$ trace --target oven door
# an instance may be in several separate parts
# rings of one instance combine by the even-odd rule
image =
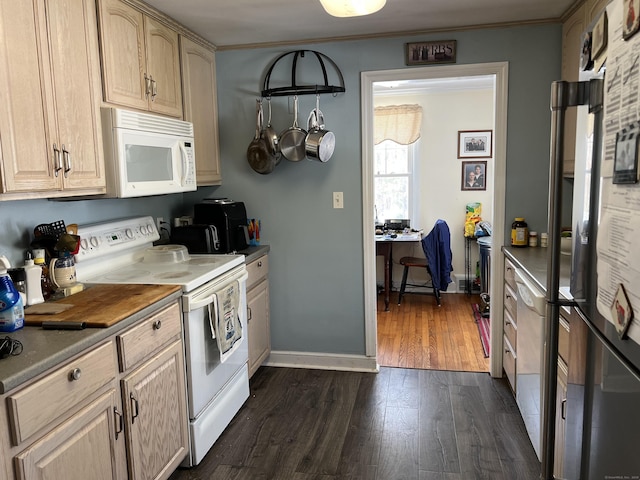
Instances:
[[[248,360],[248,339],[246,297],[246,268],[244,264],[196,289],[183,295],[183,309],[189,414],[190,420],[196,419],[206,406],[212,401],[239,370],[246,367]],[[210,320],[216,314],[213,302],[215,293],[236,280],[240,285],[239,316],[242,329],[242,339],[237,349],[222,362],[217,342],[211,333]]]

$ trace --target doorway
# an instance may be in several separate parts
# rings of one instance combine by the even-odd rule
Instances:
[[[366,354],[377,358],[377,316],[375,232],[374,192],[373,183],[374,166],[373,143],[373,116],[375,101],[376,86],[383,82],[433,82],[454,84],[457,78],[461,82],[483,77],[491,77],[494,88],[493,109],[494,113],[493,196],[492,200],[493,214],[493,237],[501,240],[504,236],[504,202],[505,192],[506,144],[507,63],[493,63],[487,64],[418,68],[371,72],[363,72],[361,76],[363,141],[363,228],[364,250],[365,320]],[[499,255],[491,255],[491,269],[494,273],[491,285],[492,311],[502,312],[501,298],[494,302],[496,286],[501,284],[501,269],[498,261]],[[491,352],[501,352],[501,317],[491,322]],[[502,371],[502,355],[492,355],[490,359],[490,371],[493,376],[500,376]],[[441,159],[445,162],[455,160],[456,168],[460,162],[454,152],[453,159]],[[457,142],[457,132],[453,131],[454,142]],[[464,220],[464,210],[459,214]],[[423,227],[426,234],[430,229]]]

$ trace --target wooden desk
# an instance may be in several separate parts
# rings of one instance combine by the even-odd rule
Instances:
[[[385,311],[389,311],[390,293],[392,286],[392,246],[394,243],[405,242],[420,242],[422,239],[422,231],[405,234],[398,234],[396,238],[386,235],[376,235],[376,255],[384,256],[384,291]]]

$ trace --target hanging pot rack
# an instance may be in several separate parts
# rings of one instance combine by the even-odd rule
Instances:
[[[272,63],[264,79],[262,93],[262,97],[267,98],[274,96],[288,96],[293,95],[324,94],[328,93],[335,94],[345,92],[344,79],[340,70],[333,60],[327,56],[319,52],[312,50],[299,50],[287,52],[281,55]],[[322,71],[324,83],[313,85],[298,85],[296,77],[298,60],[305,57],[305,52],[309,52],[313,54],[319,63]],[[274,68],[279,61],[293,54],[291,77],[291,84],[287,86],[271,88],[270,84],[271,76]],[[329,85],[325,60],[334,67],[341,85]]]

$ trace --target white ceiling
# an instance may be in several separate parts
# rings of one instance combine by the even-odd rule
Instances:
[[[557,20],[578,0],[387,0],[386,6],[379,12],[364,17],[338,18],[328,15],[317,0],[145,0],[148,4],[165,13],[218,47],[235,47],[279,43],[300,43],[338,38],[342,39],[354,37],[413,33],[417,34],[441,30],[449,30],[474,26]]]

